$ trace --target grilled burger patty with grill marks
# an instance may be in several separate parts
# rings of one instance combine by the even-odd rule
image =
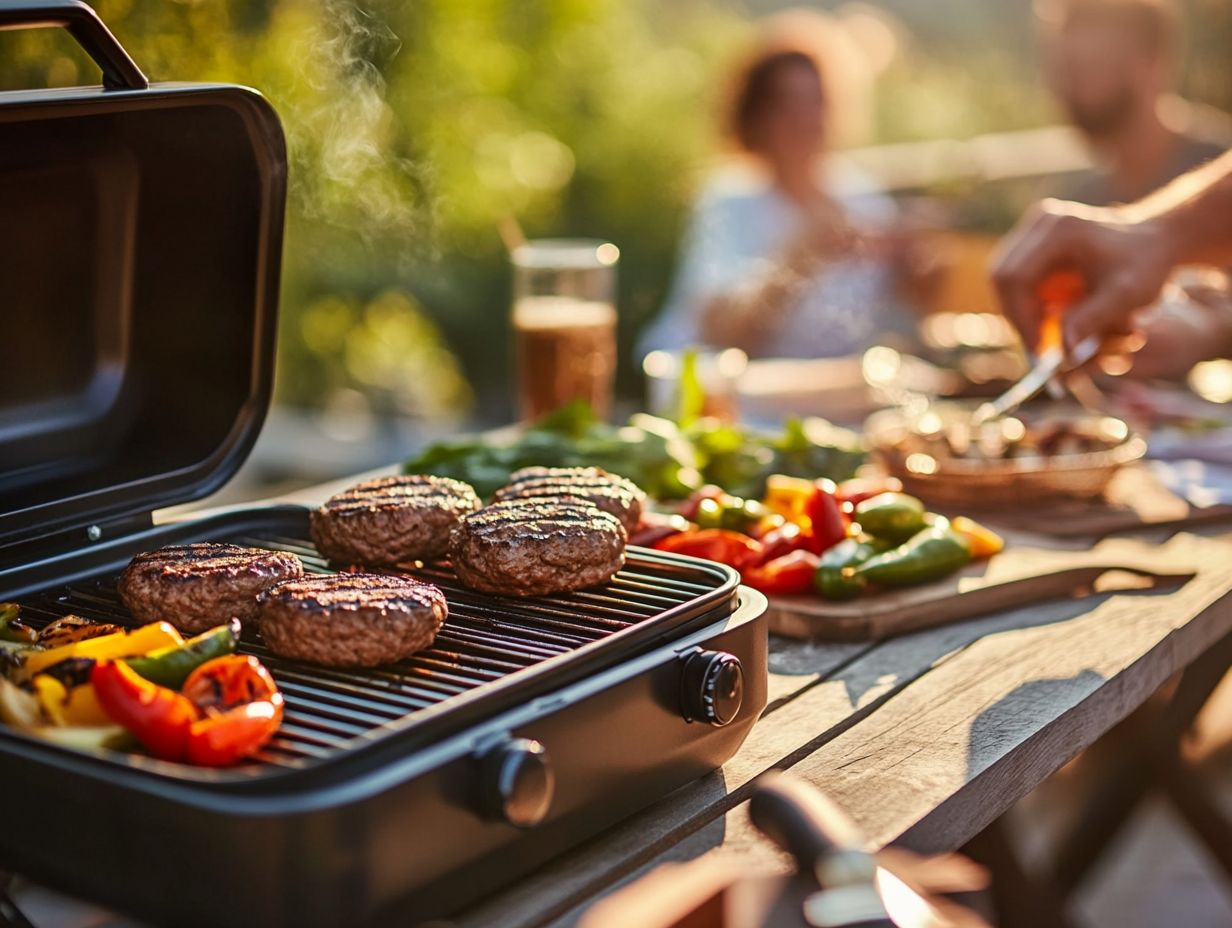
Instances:
[[[474,590],[520,596],[531,596],[582,589],[607,582],[624,564],[626,532],[619,519],[587,502],[575,498],[533,499],[506,499],[467,516],[453,534],[450,552],[458,578]]]
[[[598,508],[615,516],[630,534],[639,524],[646,495],[633,482],[596,467],[526,467],[511,474],[509,484],[495,494],[494,501],[523,498],[571,497],[588,501]]]
[[[217,543],[198,543],[170,546],[135,556],[121,575],[117,586],[121,599],[140,622],[168,621],[184,632],[197,633],[222,624],[234,617],[245,623],[256,617],[258,594],[278,582],[303,576],[303,566],[298,557],[291,553]]]
[[[454,479],[418,475],[385,477],[362,482],[332,497],[310,515],[311,536],[318,550],[331,561],[341,564],[390,565],[416,560],[427,560],[443,556],[448,548],[450,534],[464,515],[480,508],[481,502],[470,485]]]
[[[448,613],[445,595],[435,586],[409,577],[358,573],[311,576],[279,583],[260,596],[260,630],[265,643],[276,655],[336,667],[370,667],[402,659],[431,646]]]

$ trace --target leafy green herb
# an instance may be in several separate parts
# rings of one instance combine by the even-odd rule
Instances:
[[[683,499],[704,482],[715,483],[736,496],[755,498],[762,494],[767,475],[775,473],[842,480],[852,476],[864,457],[858,435],[819,419],[788,419],[781,433],[767,434],[706,418],[696,418],[683,429],[673,421],[645,414],[634,415],[625,426],[612,426],[600,420],[586,402],[573,402],[539,420],[512,439],[462,438],[436,443],[405,464],[404,471],[451,477],[469,482],[482,496],[489,496],[506,483],[511,472],[526,466],[596,466],[632,480],[655,499]]]

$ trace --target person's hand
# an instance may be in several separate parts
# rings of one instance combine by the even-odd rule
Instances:
[[[1071,349],[1090,334],[1101,338],[1128,333],[1132,328],[1132,313],[1156,300],[1172,268],[1172,250],[1165,231],[1151,220],[1136,221],[1125,210],[1094,207],[1047,199],[1034,208],[1003,241],[993,261],[993,278],[1005,314],[1015,324],[1028,348],[1033,349],[1038,343],[1043,304],[1038,291],[1045,278],[1058,270],[1070,270],[1082,274],[1087,292],[1065,312],[1064,343]]]

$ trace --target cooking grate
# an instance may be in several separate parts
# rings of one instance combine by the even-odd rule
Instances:
[[[284,720],[278,735],[256,759],[267,766],[299,768],[341,753],[382,727],[413,713],[441,704],[493,681],[501,680],[715,593],[725,579],[635,555],[610,584],[598,589],[526,600],[478,593],[461,586],[448,568],[434,565],[404,572],[439,585],[449,600],[449,616],[432,647],[403,661],[371,670],[337,670],[279,658],[268,652],[254,629],[245,629],[239,651],[259,657],[271,671],[286,698]],[[136,624],[116,592],[116,577],[110,574],[41,591],[21,601],[24,617],[37,627],[67,614],[129,626]],[[237,543],[298,554],[309,572],[327,573],[331,570],[306,539],[272,536],[232,538]]]

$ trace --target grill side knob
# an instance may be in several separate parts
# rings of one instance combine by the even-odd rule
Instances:
[[[528,828],[539,824],[547,815],[554,795],[555,777],[546,748],[538,740],[518,738],[501,741],[486,751],[481,759],[481,799],[484,814],[490,818],[504,821],[517,827]]]
[[[743,667],[738,657],[728,652],[704,650],[699,649],[685,657],[682,675],[681,709],[686,721],[703,721],[717,727],[725,726],[735,719],[742,705],[743,693]]]

